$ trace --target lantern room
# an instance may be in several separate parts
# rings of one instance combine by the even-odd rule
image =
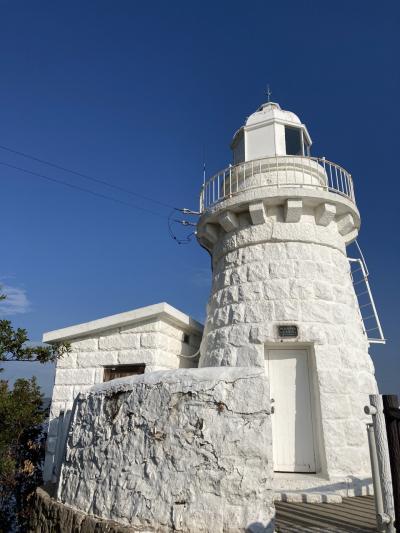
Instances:
[[[231,146],[233,153],[233,165],[247,161],[276,156],[294,155],[309,156],[312,142],[311,138],[306,127],[295,114],[289,111],[282,110],[278,103],[268,102],[261,105],[256,112],[248,117],[245,124],[235,133]]]

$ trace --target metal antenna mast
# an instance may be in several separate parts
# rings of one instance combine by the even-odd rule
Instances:
[[[270,91],[270,86],[268,83],[267,88],[267,101],[270,102],[270,98],[272,94],[271,89]]]
[[[205,148],[205,144],[203,144],[203,186],[205,185],[206,177],[206,159]]]

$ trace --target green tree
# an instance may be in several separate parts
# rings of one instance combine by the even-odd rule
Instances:
[[[0,533],[5,533],[11,531],[25,531],[29,512],[29,501],[35,489],[42,481],[42,468],[44,456],[44,425],[47,414],[43,404],[43,396],[34,376],[31,380],[19,379],[15,382],[14,387],[10,389],[6,380],[0,380]],[[19,328],[15,329],[9,320],[0,320],[0,362],[5,361],[36,361],[42,363],[54,361],[68,349],[67,345],[47,346],[31,346],[25,329]],[[0,293],[0,300],[5,299],[4,295]],[[4,370],[0,365],[0,373]]]
[[[17,380],[12,390],[9,389],[6,381],[0,381],[0,531],[24,530],[25,523],[29,513],[29,499],[36,486],[41,483],[41,467],[43,459],[43,424],[46,416],[43,408],[42,395],[34,377],[30,380],[22,379]]]

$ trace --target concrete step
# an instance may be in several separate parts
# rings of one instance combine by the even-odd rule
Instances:
[[[349,477],[340,477],[327,479],[315,474],[302,474],[280,473],[275,473],[274,478],[274,490],[275,494],[290,494],[292,499],[289,501],[303,502],[307,502],[316,495],[338,495],[342,497],[349,497],[373,495],[373,488],[370,477],[361,479]],[[302,495],[301,500],[299,494]]]
[[[319,492],[300,492],[302,491],[290,492],[284,491],[282,492],[276,492],[274,496],[274,501],[279,501],[293,503],[342,503],[342,496],[339,494],[331,492],[317,493]]]

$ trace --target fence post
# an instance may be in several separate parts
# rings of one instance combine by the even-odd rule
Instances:
[[[394,522],[394,508],[391,473],[388,446],[386,433],[385,418],[383,412],[383,405],[381,395],[370,395],[370,406],[365,407],[365,413],[372,415],[373,424],[376,442],[376,447],[378,462],[383,505],[383,513],[377,516],[380,524],[385,525],[387,533],[395,533]]]
[[[374,494],[376,513],[378,530],[380,532],[385,532],[386,526],[380,522],[382,521],[377,517],[383,514],[383,505],[382,494],[379,476],[379,468],[377,454],[375,437],[373,424],[368,422],[367,427],[368,440],[370,453],[371,463],[372,476],[373,480]]]
[[[392,478],[395,515],[396,520],[395,525],[397,531],[400,531],[400,430],[400,416],[399,401],[397,395],[382,395],[387,434]]]

